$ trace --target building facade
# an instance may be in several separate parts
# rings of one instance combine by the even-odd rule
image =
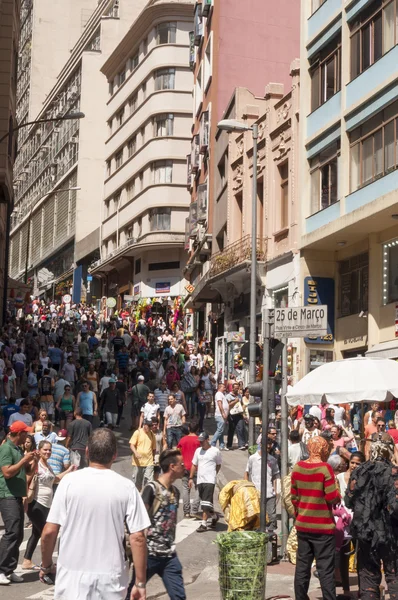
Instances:
[[[247,88],[257,97],[264,97],[264,82],[273,81],[284,83],[287,90],[290,84],[289,71],[291,61],[299,54],[299,2],[285,0],[274,5],[271,11],[265,10],[263,0],[252,0],[249,11],[247,4],[228,0],[221,2],[204,0],[196,4],[194,30],[191,34],[190,63],[194,76],[194,114],[191,152],[187,159],[188,177],[188,188],[191,193],[190,215],[187,224],[187,246],[190,256],[185,271],[186,277],[190,279],[191,292],[186,305],[194,314],[193,326],[196,333],[219,334],[220,323],[211,317],[220,308],[211,304],[219,304],[218,294],[206,284],[205,280],[210,267],[210,255],[224,247],[228,241],[219,222],[220,212],[215,208],[219,191],[218,172],[225,187],[228,164],[223,164],[216,149],[217,123],[221,119],[236,86]],[[249,113],[241,117],[255,121],[259,114],[253,114]],[[225,213],[222,217],[224,223]]]
[[[102,296],[173,297],[185,294],[185,281],[181,274],[187,258],[185,248],[185,224],[188,213],[190,198],[186,188],[186,156],[190,146],[192,115],[192,76],[187,61],[189,49],[189,32],[192,27],[193,3],[186,1],[155,0],[148,4],[102,68],[109,86],[107,109],[106,167],[101,218],[101,258],[92,266],[91,274],[102,283]]]
[[[301,118],[302,152],[300,160],[301,186],[301,290],[304,300],[328,305],[330,326],[327,337],[307,340],[303,372],[309,369],[313,355],[318,363],[365,353],[398,358],[397,331],[398,271],[398,159],[396,147],[398,115],[397,59],[398,55],[397,5],[389,0],[356,0],[349,2],[338,0],[310,1],[302,2],[301,87]]]
[[[8,261],[8,245],[7,241],[9,236],[10,218],[13,201],[13,166],[16,148],[12,130],[15,125],[18,48],[20,21],[20,3],[13,0],[0,0],[0,31],[1,49],[0,88],[0,137],[6,136],[7,132],[11,135],[0,143],[0,325],[4,320],[7,297]]]
[[[15,170],[15,208],[11,225],[10,267],[13,278],[30,278],[35,294],[48,293],[59,297],[73,289],[74,301],[86,300],[87,266],[99,257],[100,229],[100,216],[105,156],[106,122],[106,104],[108,97],[108,86],[100,70],[103,63],[126,32],[145,4],[145,0],[119,4],[119,0],[103,0],[99,3],[95,2],[95,9],[85,22],[82,32],[57,76],[55,85],[48,91],[41,109],[34,115],[29,111],[29,119],[60,119],[52,122],[33,125],[20,145]],[[45,63],[36,64],[33,52],[31,73],[46,71]],[[63,120],[65,116],[81,111],[86,115],[83,119]],[[77,12],[82,20],[84,2]],[[65,27],[61,19],[57,26]]]

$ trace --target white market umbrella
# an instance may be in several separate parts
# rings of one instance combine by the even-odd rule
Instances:
[[[324,400],[331,404],[338,404],[371,401],[383,402],[398,396],[398,363],[390,359],[359,357],[336,361],[324,364],[306,375],[286,394],[287,402],[291,405],[307,404],[318,405]]]

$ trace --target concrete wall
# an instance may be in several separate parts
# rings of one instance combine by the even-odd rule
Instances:
[[[72,49],[82,33],[86,22],[97,7],[99,0],[33,0],[32,60],[30,83],[30,93],[29,120],[33,120],[42,109],[47,95],[56,82],[59,73],[69,58]]]

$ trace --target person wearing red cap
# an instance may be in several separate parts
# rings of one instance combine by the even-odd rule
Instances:
[[[37,454],[35,450],[24,455],[20,447],[24,445],[29,428],[23,421],[14,421],[10,426],[8,439],[0,448],[0,513],[6,530],[0,541],[0,585],[8,585],[12,582],[23,582],[22,578],[14,573],[18,564],[19,548],[24,536],[24,516],[23,499],[27,494],[26,474],[31,472],[31,462],[35,466]]]

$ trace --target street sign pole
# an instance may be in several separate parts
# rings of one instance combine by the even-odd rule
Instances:
[[[268,460],[267,451],[268,424],[269,416],[268,391],[269,383],[269,352],[270,330],[272,322],[273,311],[265,308],[263,311],[263,370],[262,393],[262,424],[261,447],[261,481],[260,504],[260,532],[266,532],[266,514],[267,492],[267,464]]]
[[[287,351],[288,339],[283,337],[282,362],[282,378],[281,401],[281,478],[283,483],[284,478],[288,473],[288,410],[286,397],[287,387]],[[289,516],[282,501],[281,512],[281,528],[282,540],[281,551],[282,559],[285,559],[287,541],[289,533]]]

